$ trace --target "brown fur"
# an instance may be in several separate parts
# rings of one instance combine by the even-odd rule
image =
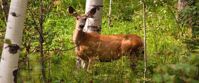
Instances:
[[[77,56],[83,60],[86,64],[86,68],[88,69],[93,60],[97,60],[96,59],[102,62],[109,62],[113,60],[116,60],[122,57],[123,56],[127,55],[130,59],[133,65],[136,62],[138,57],[143,57],[143,55],[140,56],[139,53],[140,51],[143,52],[143,42],[141,38],[141,37],[138,36],[133,34],[129,34],[123,35],[125,34],[111,35],[102,35],[95,32],[88,33],[83,31],[83,27],[79,26],[85,24],[85,17],[88,18],[88,16],[93,16],[93,12],[94,14],[96,10],[94,11],[89,12],[89,15],[81,16],[77,15],[74,16],[77,18],[76,23],[76,29],[74,30],[73,37],[73,41],[76,46],[77,46],[76,51]],[[90,9],[93,10],[95,9]],[[72,11],[74,12],[74,10]],[[76,15],[76,11],[75,13]]]
[[[97,33],[84,33],[84,35],[80,37],[82,37],[82,38],[78,46],[78,49],[80,49],[76,51],[79,57],[84,58],[82,59],[88,60],[90,56],[91,57],[97,57],[101,60],[113,60],[118,59],[123,55],[129,54],[131,52],[137,50],[141,47],[143,46],[143,45],[142,41],[140,37],[136,35],[122,35],[124,34],[118,35],[100,35]]]

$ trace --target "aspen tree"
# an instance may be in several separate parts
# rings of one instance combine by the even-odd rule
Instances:
[[[29,0],[11,0],[10,8],[8,18],[7,24],[4,44],[2,54],[0,65],[0,83],[17,83],[17,79],[18,63],[19,55],[20,51],[20,47],[22,40],[22,35],[24,27],[25,14],[27,6],[27,1]]]

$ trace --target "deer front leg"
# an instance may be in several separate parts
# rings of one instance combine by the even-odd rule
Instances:
[[[84,61],[79,57],[76,57],[76,66],[78,69],[83,68],[85,64],[84,65]]]
[[[88,65],[88,61],[89,63],[88,59],[82,59],[81,57],[77,56],[76,59],[76,66],[78,69],[83,68],[83,69],[87,69]]]
[[[90,70],[91,68],[92,70],[92,66],[94,63],[94,58],[92,57],[93,58],[89,58],[87,69],[88,73]]]
[[[85,56],[79,49],[80,48],[76,48],[75,52],[76,50],[76,66],[79,70],[79,68],[83,68],[83,69],[87,68],[88,64],[88,58],[86,57]]]
[[[136,54],[137,53],[133,52],[129,55],[130,63],[131,61],[130,66],[133,70],[134,69],[136,68],[138,59],[137,60]]]

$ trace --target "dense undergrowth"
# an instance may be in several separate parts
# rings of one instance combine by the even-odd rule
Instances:
[[[107,63],[103,63],[97,62],[93,67],[91,72],[87,72],[82,69],[77,69],[75,66],[75,62],[76,58],[75,56],[74,49],[70,50],[66,50],[74,46],[72,42],[72,34],[74,29],[75,23],[75,19],[67,13],[66,8],[69,4],[65,0],[57,7],[53,8],[46,18],[44,25],[44,38],[45,42],[44,44],[46,71],[47,78],[50,83],[91,83],[139,83],[145,80],[149,83],[199,83],[199,58],[197,53],[193,53],[189,50],[193,49],[189,47],[190,44],[185,43],[185,40],[191,40],[192,38],[188,32],[188,29],[184,26],[180,26],[176,21],[172,11],[169,11],[168,6],[159,6],[152,10],[148,9],[147,14],[147,57],[147,79],[143,79],[143,75],[144,67],[143,61],[139,61],[136,70],[131,70],[129,66],[129,62],[127,57],[123,57],[119,60]],[[22,48],[22,52],[20,56],[19,72],[18,83],[41,83],[41,67],[39,61],[40,58],[38,48],[39,50],[38,33],[34,30],[35,25],[30,14],[30,10],[27,17],[26,26],[24,32]],[[107,16],[106,16],[108,8],[107,1],[105,2],[102,25],[102,30],[101,34],[137,34],[143,37],[142,16],[142,10],[137,7],[142,5],[141,4],[135,5],[127,4],[130,6],[122,8],[132,8],[127,10],[117,10],[122,12],[118,13],[116,9],[122,6],[116,4],[115,8],[113,7],[112,23],[113,27],[108,27]],[[84,7],[84,4],[77,7],[77,11],[79,7]],[[4,28],[3,20],[0,25]],[[3,37],[4,33],[0,33],[1,37]],[[73,2],[73,6],[78,5]],[[5,31],[5,28],[0,29]],[[26,49],[29,45],[29,50]],[[2,45],[2,38],[0,44]],[[133,4],[134,2],[130,2]],[[34,5],[38,3],[32,4]]]

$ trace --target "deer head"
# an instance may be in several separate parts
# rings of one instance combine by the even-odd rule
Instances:
[[[68,11],[72,16],[76,17],[76,29],[79,30],[83,30],[84,27],[86,22],[87,18],[92,18],[96,12],[97,8],[96,7],[92,8],[89,12],[86,13],[88,14],[83,15],[79,15],[75,10],[75,9],[70,6],[69,5]]]

